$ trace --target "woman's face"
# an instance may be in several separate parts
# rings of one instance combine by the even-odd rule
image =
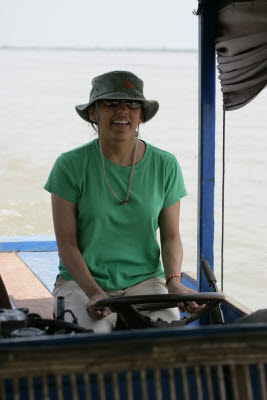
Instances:
[[[136,109],[128,107],[125,101],[120,102],[116,107],[107,106],[101,100],[98,104],[99,115],[101,130],[102,137],[103,139],[120,141],[131,140],[135,137],[135,133],[139,124],[142,122],[141,115],[141,108]],[[94,106],[89,109],[89,116],[92,121],[96,121],[96,110]]]

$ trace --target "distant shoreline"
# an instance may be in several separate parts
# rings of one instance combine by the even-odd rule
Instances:
[[[163,47],[159,48],[143,48],[135,47],[137,48],[132,47],[126,48],[128,47],[62,47],[60,46],[56,47],[52,47],[46,46],[48,47],[32,46],[13,46],[3,45],[5,46],[0,46],[0,50],[8,50],[31,51],[62,51],[85,52],[99,52],[103,51],[112,52],[155,52],[178,53],[193,53],[197,52],[197,49],[185,49],[167,48]]]

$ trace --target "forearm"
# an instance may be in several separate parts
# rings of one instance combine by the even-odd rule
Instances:
[[[66,269],[88,297],[89,298],[98,294],[104,293],[103,291],[96,282],[89,271],[80,251],[77,246],[69,244],[58,244],[59,252],[59,256],[63,264]]]
[[[165,273],[166,277],[172,274],[177,274],[181,275],[181,269],[183,257],[183,249],[180,237],[180,235],[178,235],[169,238],[162,242],[161,244],[162,260]]]

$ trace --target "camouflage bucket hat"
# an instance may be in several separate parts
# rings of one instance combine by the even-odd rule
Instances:
[[[141,101],[143,102],[144,117],[143,122],[149,121],[157,112],[159,108],[159,102],[151,100],[146,100],[143,93],[143,81],[131,72],[123,71],[112,71],[96,77],[92,81],[92,88],[90,94],[89,103],[78,105],[75,108],[80,117],[86,121],[91,123],[88,112],[88,107],[98,100],[110,99],[108,100],[119,99]]]

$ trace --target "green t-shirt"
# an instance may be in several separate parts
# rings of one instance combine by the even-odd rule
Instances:
[[[82,255],[89,270],[96,281],[103,290],[116,290],[126,288],[153,277],[165,277],[160,260],[160,250],[156,235],[158,224],[158,217],[161,210],[170,206],[186,195],[182,174],[176,158],[171,154],[146,143],[146,149],[143,158],[135,167],[128,203],[121,205],[111,192],[104,178],[97,138],[91,142],[73,150],[61,154],[56,161],[45,185],[45,189],[69,201],[77,204],[77,243]],[[105,157],[104,160],[107,179],[118,197],[125,200],[131,167],[123,167],[113,163]],[[68,280],[73,279],[60,261],[59,270],[62,277]]]

